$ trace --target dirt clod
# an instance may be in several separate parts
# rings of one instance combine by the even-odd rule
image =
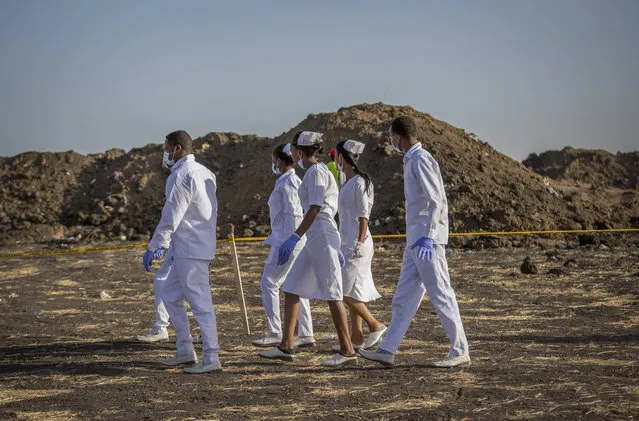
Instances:
[[[527,256],[524,260],[520,268],[521,273],[526,274],[538,274],[538,269],[536,265],[534,264],[529,256]]]
[[[578,265],[577,260],[573,258],[571,258],[567,260],[563,263],[564,267],[577,267]]]
[[[570,274],[570,273],[566,268],[562,267],[554,267],[556,268],[551,268],[547,273],[558,277],[566,276]]]

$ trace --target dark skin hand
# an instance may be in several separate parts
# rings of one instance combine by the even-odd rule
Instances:
[[[309,209],[305,215],[303,220],[298,228],[295,233],[301,238],[308,230],[316,218],[320,211],[322,207],[315,205],[309,207]]]

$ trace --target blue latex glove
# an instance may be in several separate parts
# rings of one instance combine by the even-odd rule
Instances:
[[[300,240],[300,237],[295,234],[293,234],[280,246],[278,258],[278,265],[283,265],[287,263],[293,251],[297,244]]]
[[[147,272],[150,272],[151,266],[153,259],[153,255],[154,253],[148,250],[146,250],[143,257],[143,263],[144,267]]]
[[[411,249],[419,248],[417,255],[420,260],[426,260],[430,262],[432,260],[433,248],[433,240],[425,237],[419,238],[411,248]]]
[[[160,247],[154,252],[153,253],[153,259],[161,259],[164,257],[164,253],[166,249],[164,247]]]
[[[344,256],[341,251],[338,251],[338,255],[339,263],[341,268],[344,268],[345,264],[345,260]]]

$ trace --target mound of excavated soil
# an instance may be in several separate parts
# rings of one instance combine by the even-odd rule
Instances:
[[[532,154],[522,163],[527,167],[540,174],[558,180],[566,180],[601,187],[612,187],[624,189],[637,189],[639,185],[639,152],[621,153],[614,155],[604,150],[588,150],[566,147],[559,151],[547,151],[539,155]]]
[[[498,152],[475,136],[408,107],[396,107],[378,103],[343,108],[334,113],[312,114],[297,126],[273,139],[227,133],[211,133],[195,141],[197,159],[216,173],[218,180],[219,220],[222,236],[231,222],[238,226],[238,235],[267,235],[269,222],[267,200],[276,178],[270,171],[270,155],[274,146],[291,140],[292,134],[299,130],[315,130],[326,134],[327,150],[343,139],[357,139],[368,144],[360,164],[374,176],[376,201],[371,218],[373,233],[401,233],[404,228],[402,157],[391,152],[387,131],[390,121],[395,117],[406,114],[414,116],[419,121],[421,141],[440,163],[447,190],[452,231],[510,231],[534,229],[568,229],[626,227],[639,220],[639,200],[636,191],[627,192],[603,186],[581,188],[572,183],[549,181],[518,162]],[[0,233],[4,241],[45,241],[56,235],[65,237],[81,234],[83,238],[99,240],[121,238],[144,241],[158,222],[164,198],[164,183],[167,173],[161,167],[162,146],[158,144],[128,151],[112,150],[102,154],[84,156],[74,153],[25,153],[12,158],[0,158]]]

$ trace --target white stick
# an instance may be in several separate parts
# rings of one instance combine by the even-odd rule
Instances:
[[[235,242],[234,231],[234,227],[235,226],[231,225],[231,234],[229,235],[231,247],[232,261],[233,266],[234,270],[239,304],[244,317],[244,321],[247,334],[250,335],[250,329],[246,306],[243,291],[240,269],[239,264]]]

